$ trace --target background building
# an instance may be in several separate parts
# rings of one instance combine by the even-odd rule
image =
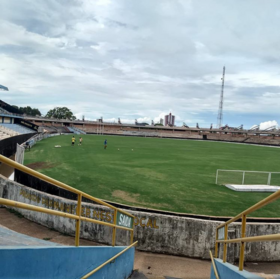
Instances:
[[[174,126],[175,122],[175,116],[170,113],[168,114],[170,115],[165,115],[165,126]]]

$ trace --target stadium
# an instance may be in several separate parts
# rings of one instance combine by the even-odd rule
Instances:
[[[127,213],[120,217],[120,227],[132,227],[132,219],[127,214],[133,214],[134,236],[129,236],[129,232],[117,230],[114,241],[119,245],[127,245],[127,239],[132,238],[138,241],[138,250],[205,259],[209,259],[208,249],[214,249],[215,256],[224,257],[225,249],[218,249],[215,235],[220,231],[216,227],[232,217],[244,212],[262,200],[274,199],[268,191],[237,191],[225,186],[229,184],[234,185],[276,187],[274,196],[280,185],[280,175],[278,169],[280,138],[280,131],[276,129],[266,130],[246,130],[234,128],[216,129],[181,127],[171,127],[115,123],[47,118],[24,115],[5,102],[0,101],[1,133],[1,154],[8,158],[14,158],[20,164],[15,166],[2,158],[1,173],[15,180],[16,184],[12,184],[2,176],[0,194],[4,198],[70,214],[77,214],[78,210],[76,203],[77,197],[81,196],[82,204],[80,210],[81,218],[110,223],[114,222],[116,213],[104,208],[102,204],[98,205],[99,201]],[[254,212],[251,210],[246,222],[251,222],[247,229],[247,236],[275,233],[280,230],[278,215],[280,205],[278,200]],[[75,223],[40,213],[31,213],[23,206],[17,211],[28,219],[65,234],[76,235]],[[110,244],[112,235],[111,228],[101,228],[99,224],[81,222],[79,237],[104,244]],[[279,260],[273,245],[268,245],[262,254],[254,254],[255,249],[261,249],[258,243],[247,243],[246,261]],[[227,262],[236,262],[239,258],[239,250],[228,244],[230,253],[227,257]],[[175,236],[189,234],[189,226],[200,233],[200,238],[191,237],[187,241]],[[230,238],[238,238],[240,233],[240,224],[233,223]],[[108,147],[104,149],[103,143],[106,138]],[[71,144],[75,136],[75,145]],[[194,244],[197,249],[190,249]],[[83,139],[79,146],[79,138]],[[26,167],[20,167],[23,162]]]
[[[1,127],[7,134],[13,135],[25,129],[25,133],[42,131],[46,135],[61,135],[38,142],[31,150],[25,154],[25,164],[30,167],[65,183],[74,185],[80,190],[102,199],[127,205],[145,207],[153,209],[200,215],[221,216],[226,217],[234,215],[268,195],[267,193],[232,192],[224,187],[215,184],[217,169],[234,170],[277,172],[278,166],[279,149],[265,146],[280,146],[280,131],[275,129],[267,131],[253,130],[238,130],[233,128],[221,129],[190,128],[182,127],[147,126],[107,123],[96,121],[74,121],[13,115],[13,107],[1,101],[3,123]],[[224,184],[241,184],[242,179],[238,173],[225,173],[220,174],[220,182]],[[246,175],[246,184],[267,184],[267,174],[258,173]],[[277,217],[278,205],[276,204],[264,212],[258,210],[257,217]],[[216,206],[212,205],[222,196],[226,199],[227,206]],[[271,185],[280,185],[280,174],[275,173],[272,178]],[[71,140],[73,133],[77,138],[75,149],[71,149]],[[104,153],[103,142],[106,137],[109,143],[108,149]],[[79,148],[78,141],[79,136],[83,136],[83,144]],[[62,148],[53,148],[58,145]],[[137,185],[140,180],[142,185]]]
[[[280,279],[280,124],[279,115],[280,91],[279,66],[280,49],[278,45],[280,34],[277,27],[280,23],[280,1],[232,0],[153,0],[132,1],[124,0],[64,0],[32,1],[1,0],[0,36],[0,278],[15,279],[27,278],[64,279]]]

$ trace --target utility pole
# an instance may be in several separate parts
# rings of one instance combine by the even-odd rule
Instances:
[[[217,120],[217,128],[218,128],[222,127],[223,117],[223,101],[224,89],[225,73],[225,65],[223,68],[223,77],[221,78],[222,80],[221,95],[220,97],[219,108]]]

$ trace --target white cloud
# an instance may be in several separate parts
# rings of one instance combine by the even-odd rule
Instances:
[[[256,124],[250,127],[250,129],[255,128],[258,126],[259,126],[260,131],[261,130],[264,130],[275,126],[276,129],[280,128],[279,127],[278,122],[275,120],[271,120],[273,121],[268,121],[262,122],[258,125],[257,126]]]
[[[273,126],[276,126],[277,129],[279,127],[277,121],[273,120],[271,121],[269,121],[263,122],[259,124],[260,128],[260,130],[264,130]]]
[[[279,11],[280,5],[279,1],[271,0],[269,5],[261,0],[240,1],[237,6],[235,0],[228,0],[221,3],[213,0],[194,1],[190,0],[134,1],[119,0],[113,1],[105,0],[91,1],[83,0],[55,1],[2,0],[0,6],[1,13],[0,26],[0,73],[1,83],[11,88],[9,94],[3,99],[12,104],[37,106],[45,114],[49,108],[62,105],[69,106],[77,116],[95,120],[101,116],[105,119],[123,119],[134,124],[134,118],[150,123],[152,119],[156,122],[170,111],[174,112],[177,125],[181,125],[183,121],[193,125],[197,122],[207,126],[216,121],[220,92],[222,67],[226,64],[226,72],[224,98],[224,116],[231,127],[237,121],[249,125],[268,119],[274,119],[279,122],[279,101],[280,96],[279,65],[280,49],[278,45],[280,34],[277,28],[280,23]]]

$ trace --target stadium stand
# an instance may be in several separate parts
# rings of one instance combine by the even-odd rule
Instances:
[[[71,131],[67,128],[69,127],[61,126],[59,127],[55,127],[58,133],[71,133]]]
[[[17,124],[12,124],[2,123],[1,126],[2,126],[9,129],[10,130],[11,130],[18,134],[23,134],[34,133],[34,130],[22,126]]]
[[[68,127],[68,129],[72,132],[76,134],[86,134],[86,132],[76,127]]]
[[[10,105],[6,103],[1,100],[0,101],[0,110],[6,113],[14,115],[18,115],[22,116],[22,113],[17,109]]]
[[[123,131],[123,133],[121,134],[126,135],[136,136],[145,137],[158,137],[159,135],[159,133],[155,132],[147,132],[131,131]]]
[[[42,132],[53,133],[71,133],[71,131],[67,128],[69,127],[64,126],[46,125],[40,125],[41,130]]]
[[[40,126],[42,130],[42,132],[51,133],[57,133],[57,129],[56,128],[52,126],[45,125],[41,126],[43,125]]]
[[[7,114],[8,114],[10,113],[1,107],[0,108],[0,113]]]
[[[1,140],[9,137],[15,136],[21,134],[13,130],[3,126],[3,125],[4,124],[0,125],[0,138]]]
[[[4,132],[0,131],[0,140],[2,140],[10,137],[10,135],[9,135]]]

